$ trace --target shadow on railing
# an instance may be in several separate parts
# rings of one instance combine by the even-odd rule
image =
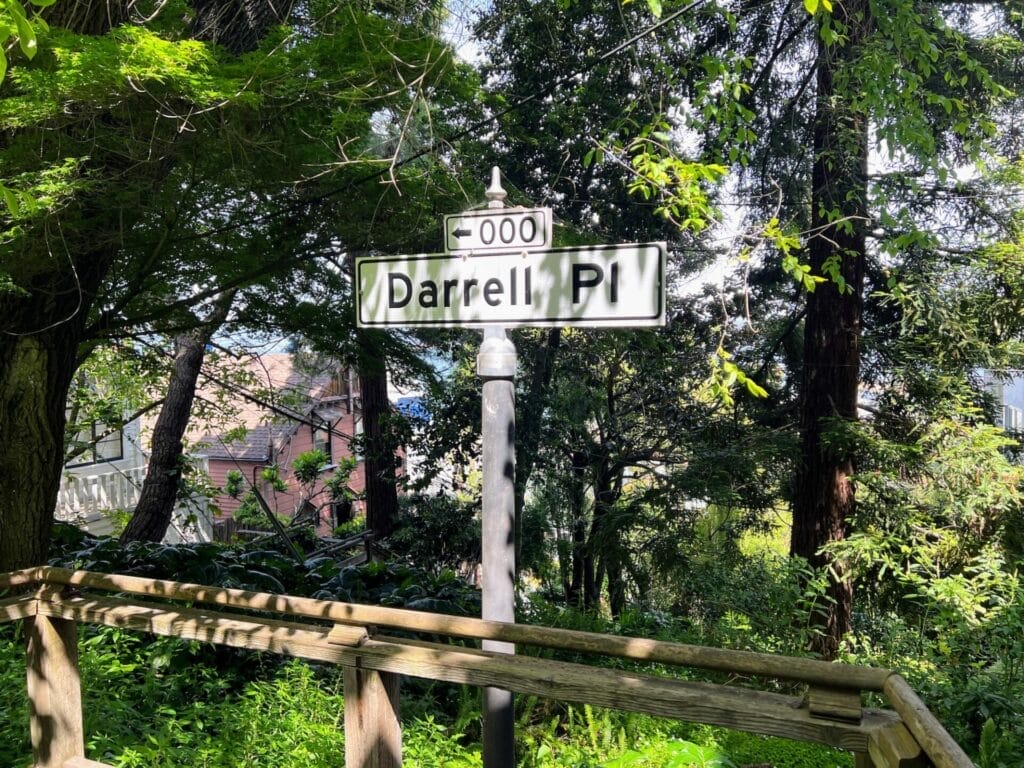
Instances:
[[[904,768],[933,765],[942,768],[972,768],[973,764],[901,676],[888,670],[559,629],[124,576],[43,567],[0,575],[0,589],[35,588],[35,592],[0,601],[0,622],[26,620],[31,737],[36,768],[104,768],[103,764],[85,760],[77,650],[77,623],[91,623],[341,664],[344,668],[345,764],[347,768],[388,768],[401,765],[401,731],[397,706],[400,674],[574,701],[832,746],[855,753],[857,767]],[[798,682],[808,686],[803,697],[525,656],[514,657],[449,643],[419,641],[385,635],[384,628],[477,640],[491,640]],[[863,692],[883,693],[893,710],[863,708]],[[275,618],[254,617],[253,612],[276,614]],[[216,611],[195,605],[220,606]]]

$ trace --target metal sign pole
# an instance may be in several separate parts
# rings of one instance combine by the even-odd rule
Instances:
[[[517,364],[516,350],[505,329],[509,327],[620,327],[659,326],[665,323],[665,285],[666,243],[622,244],[553,248],[553,220],[551,208],[505,208],[499,169],[495,166],[487,192],[488,208],[443,217],[445,253],[355,258],[356,318],[357,327],[486,327],[476,366],[482,382],[482,617],[490,621],[515,622],[514,470],[515,460],[514,386]],[[512,768],[515,764],[513,696],[508,690],[484,688],[484,768]],[[484,640],[486,651],[515,654],[515,644]]]
[[[477,372],[482,379],[482,460],[483,464],[482,513],[482,619],[514,622],[515,588],[514,493],[515,437],[514,382],[517,364],[516,350],[503,327],[487,327],[478,355]],[[483,763],[486,768],[513,768],[515,764],[513,695],[510,691],[485,687],[483,694]],[[499,168],[492,168],[491,184],[486,192],[489,209],[503,209],[506,192],[501,186]],[[513,654],[515,644],[484,640],[482,646],[485,650]]]

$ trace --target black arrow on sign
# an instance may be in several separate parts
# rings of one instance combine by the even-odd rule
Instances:
[[[451,235],[458,238],[471,235],[473,231],[466,229],[459,228],[452,231]]]

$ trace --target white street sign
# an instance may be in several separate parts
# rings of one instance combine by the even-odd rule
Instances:
[[[444,228],[445,248],[447,253],[478,253],[484,251],[508,251],[516,249],[534,250],[551,248],[552,240],[552,214],[550,208],[505,208],[501,209],[489,209],[444,216]]]
[[[635,327],[664,325],[666,243],[647,243],[561,248],[530,252],[487,253],[471,256],[452,254],[429,254],[383,257],[360,257],[356,258],[357,324],[364,327],[381,326],[432,327],[500,325],[509,326]]]

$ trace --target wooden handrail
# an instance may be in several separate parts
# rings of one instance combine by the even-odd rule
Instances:
[[[894,673],[886,680],[884,691],[894,709],[899,715],[908,729],[932,760],[937,768],[957,768],[974,765],[960,746],[949,734],[903,677]]]
[[[508,623],[410,610],[321,600],[128,576],[45,567],[22,572],[13,585],[37,582],[75,586],[274,613],[338,623],[349,623],[481,640],[495,640],[525,645],[605,655],[651,663],[663,663],[744,675],[757,676],[850,690],[880,692],[892,670],[826,662],[814,659],[782,657],[756,652],[712,648],[640,638],[604,635],[599,633]]]
[[[0,622],[29,619],[29,696],[33,704],[33,745],[41,768],[108,768],[83,756],[75,626],[80,621],[336,663],[345,667],[346,723],[346,765],[367,768],[401,765],[397,686],[401,674],[600,705],[835,746],[858,753],[858,766],[900,767],[925,764],[923,753],[938,768],[973,768],[972,762],[902,677],[888,670],[566,630],[127,576],[42,567],[0,575],[0,590],[39,587],[34,593],[0,599]],[[511,656],[459,645],[385,636],[380,627],[478,640],[486,639],[804,682],[810,686],[806,698],[527,656]],[[891,701],[894,712],[862,708],[860,697],[862,691],[880,691]],[[75,726],[57,734],[36,718],[43,717]],[[88,589],[142,596],[150,601],[96,594]],[[202,605],[241,609],[248,613],[225,613]],[[253,612],[273,612],[287,619],[253,616]]]
[[[520,693],[617,708],[652,715],[677,718],[825,744],[854,751],[866,751],[869,732],[898,721],[893,713],[869,710],[853,724],[817,718],[799,697],[531,657],[521,657],[446,644],[367,634],[364,628],[338,624],[332,629],[309,624],[267,620],[190,608],[96,596],[64,597],[49,587],[40,592],[39,616],[110,626],[298,657],[402,675],[484,687],[493,686]]]

